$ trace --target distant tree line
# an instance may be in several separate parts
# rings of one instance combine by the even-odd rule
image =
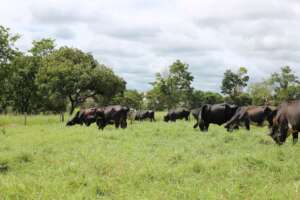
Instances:
[[[192,87],[193,77],[189,70],[189,65],[179,60],[170,65],[167,73],[157,73],[149,91],[145,92],[126,89],[126,82],[114,73],[111,68],[99,62],[89,53],[76,48],[66,46],[57,47],[54,40],[49,38],[33,41],[31,49],[25,53],[21,51],[14,45],[20,36],[16,34],[12,34],[8,28],[0,26],[0,112],[31,113],[63,113],[67,111],[72,114],[75,109],[79,107],[101,106],[111,104],[121,104],[137,109],[165,110],[181,106],[189,108],[199,107],[203,103],[214,104],[224,102],[233,103],[239,105],[248,105],[252,104],[259,105],[278,105],[281,101],[300,99],[300,84],[298,78],[289,66],[282,67],[280,72],[271,74],[267,79],[250,85],[247,67],[241,67],[236,71],[226,70],[221,85],[221,93],[198,90]]]

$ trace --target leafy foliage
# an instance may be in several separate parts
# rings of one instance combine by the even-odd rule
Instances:
[[[143,107],[143,101],[144,95],[136,90],[126,90],[123,94],[117,95],[113,100],[113,104],[118,104],[125,105],[131,108],[138,109],[142,109]]]
[[[275,95],[276,104],[278,104],[282,101],[299,99],[300,94],[298,77],[294,74],[292,70],[289,66],[286,66],[281,68],[281,72],[279,73],[275,73],[271,75],[270,82],[272,85],[274,89]]]
[[[262,105],[269,104],[271,103],[273,98],[272,93],[272,86],[267,82],[269,81],[263,81],[265,82],[255,83],[250,85],[249,91],[250,95],[253,100],[253,104],[256,105]]]
[[[70,114],[72,114],[76,107],[85,102],[86,99],[92,97],[101,96],[105,98],[104,103],[108,99],[112,99],[115,95],[124,91],[126,82],[114,74],[113,71],[105,66],[98,63],[91,54],[85,53],[78,49],[66,47],[61,47],[48,55],[43,61],[43,65],[38,74],[38,82],[41,90],[49,91],[58,95],[63,99],[68,98],[71,104]]]
[[[227,70],[224,74],[224,78],[223,78],[221,90],[223,94],[228,95],[233,98],[239,95],[243,92],[243,88],[247,86],[249,80],[249,76],[247,74],[247,70],[245,67],[241,67],[236,74],[230,70]]]
[[[10,63],[16,55],[20,54],[18,50],[15,46],[15,42],[21,37],[17,34],[11,34],[9,28],[6,28],[0,25],[0,86],[1,84],[0,91],[0,111],[5,110],[8,105],[9,105],[10,99],[10,82],[11,72]]]
[[[36,76],[40,66],[39,67],[36,57],[22,55],[16,57],[11,64],[12,72],[12,76],[10,77],[11,97],[12,101],[12,105],[15,110],[20,113],[28,113],[38,109],[36,107],[39,101],[37,91],[38,91],[38,87],[35,81],[36,80]]]
[[[249,77],[247,74],[247,69],[244,67],[240,67],[238,71],[236,73],[231,71],[232,70],[226,70],[225,74],[224,72],[224,77],[222,82],[221,91],[223,94],[228,95],[227,100],[227,102],[233,103],[239,105],[246,105],[251,104],[252,101],[249,95],[243,93],[243,89],[248,85]]]
[[[151,100],[150,104],[154,105],[158,104],[162,104],[169,109],[178,106],[189,106],[190,104],[193,88],[190,86],[193,80],[193,76],[191,74],[188,70],[188,65],[184,63],[178,60],[172,64],[169,68],[169,74],[165,77],[161,74],[156,74],[156,79],[154,83],[152,83],[153,87],[153,91],[151,91],[149,96],[153,95],[149,99]]]

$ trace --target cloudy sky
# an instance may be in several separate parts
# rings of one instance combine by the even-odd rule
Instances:
[[[65,45],[79,48],[92,53],[99,61],[112,67],[116,73],[123,77],[128,83],[128,88],[134,88],[142,91],[150,88],[149,82],[153,81],[155,72],[163,72],[174,60],[179,59],[189,64],[195,79],[193,84],[195,88],[204,90],[219,91],[223,74],[226,69],[237,69],[240,65],[248,68],[251,78],[251,82],[259,81],[272,73],[278,71],[283,65],[290,65],[300,77],[300,1],[296,0],[174,0],[62,0],[2,0],[0,8],[0,24],[11,28],[12,32],[19,33],[23,36],[18,43],[18,47],[23,50],[29,49],[32,41],[47,37],[55,38],[58,46]]]

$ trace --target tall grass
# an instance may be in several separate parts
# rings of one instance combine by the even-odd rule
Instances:
[[[300,145],[293,146],[290,141],[281,147],[277,146],[266,134],[267,128],[253,128],[251,132],[242,129],[233,133],[226,133],[223,127],[212,126],[208,133],[202,133],[192,128],[193,122],[180,121],[176,123],[166,123],[161,120],[162,115],[160,112],[158,122],[135,122],[125,130],[117,130],[112,126],[108,127],[103,131],[99,131],[95,125],[88,128],[79,126],[67,127],[59,121],[59,116],[29,116],[28,125],[24,127],[22,116],[0,116],[0,199],[152,199],[295,199],[299,199],[300,171]]]

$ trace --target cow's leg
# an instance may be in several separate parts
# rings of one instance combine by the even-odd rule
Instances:
[[[205,130],[203,131],[208,132],[209,126],[211,124],[207,123],[205,125]]]
[[[120,120],[115,120],[115,128],[117,128],[118,129],[120,125]]]
[[[197,128],[198,124],[198,122],[196,122],[196,123],[193,127],[194,129]]]
[[[233,128],[231,127],[225,127],[227,130],[227,132],[233,132]]]
[[[98,130],[101,130],[99,129],[103,130],[104,128],[104,122],[102,120],[98,119],[97,118],[96,123],[98,127]]]
[[[239,123],[239,120],[240,116],[238,113],[236,114],[227,122],[226,123],[224,127],[227,129],[232,129],[232,128],[234,125],[235,124]]]
[[[121,128],[123,129],[127,128],[127,124],[126,120],[123,120],[121,123]]]
[[[250,130],[250,122],[249,118],[246,117],[244,120],[245,126],[248,131]]]
[[[244,121],[245,122],[245,126],[248,131],[250,130],[250,121],[247,117]]]
[[[293,144],[296,144],[298,141],[298,132],[294,132],[296,133],[293,133]]]

